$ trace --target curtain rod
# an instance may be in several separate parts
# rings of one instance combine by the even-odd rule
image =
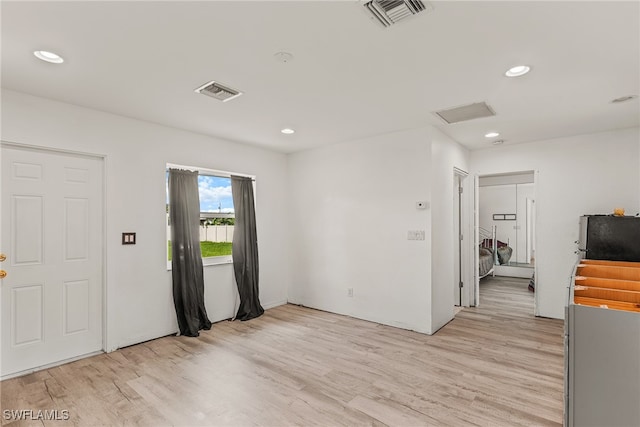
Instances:
[[[255,182],[255,175],[244,174],[240,173],[224,171],[220,170],[201,167],[195,166],[188,166],[170,163],[166,164],[167,169],[172,168],[186,169],[186,170],[202,172],[209,173],[214,175],[225,176],[236,176],[250,178]]]

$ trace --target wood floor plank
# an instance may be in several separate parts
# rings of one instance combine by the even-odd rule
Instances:
[[[269,310],[262,317],[248,322],[219,322],[196,338],[167,337],[5,381],[0,384],[1,409],[69,410],[69,421],[13,421],[2,418],[2,426],[44,425],[235,426],[387,426],[502,426],[561,425],[563,404],[563,321],[533,317],[533,295],[527,289],[528,280],[503,278],[483,278],[481,285],[481,306],[460,311],[454,320],[432,336],[289,304]]]

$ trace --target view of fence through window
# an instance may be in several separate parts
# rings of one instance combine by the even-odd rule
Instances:
[[[204,174],[201,172],[198,177],[200,205],[200,245],[203,258],[230,256],[232,252],[232,244],[235,222],[235,216],[231,188],[231,179],[228,177]],[[168,171],[166,175],[167,185],[167,222],[168,260],[171,261],[171,225],[169,220],[168,187]]]

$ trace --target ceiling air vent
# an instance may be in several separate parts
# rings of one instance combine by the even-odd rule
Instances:
[[[211,81],[195,89],[195,92],[212,97],[221,101],[225,102],[242,95],[242,92],[232,89],[217,82]]]
[[[437,115],[447,123],[451,124],[474,119],[485,117],[495,116],[495,113],[491,107],[484,102],[480,102],[445,110],[436,111],[435,114]]]
[[[378,20],[384,27],[388,27],[406,18],[426,10],[428,11],[432,10],[432,6],[428,3],[418,0],[369,0],[364,5],[377,21]]]

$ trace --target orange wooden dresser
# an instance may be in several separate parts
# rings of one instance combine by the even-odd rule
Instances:
[[[574,286],[574,304],[628,311],[640,312],[640,262],[609,261],[584,259],[577,265]]]
[[[640,426],[640,262],[590,260],[584,258],[578,262],[571,280],[565,325],[565,426]]]

